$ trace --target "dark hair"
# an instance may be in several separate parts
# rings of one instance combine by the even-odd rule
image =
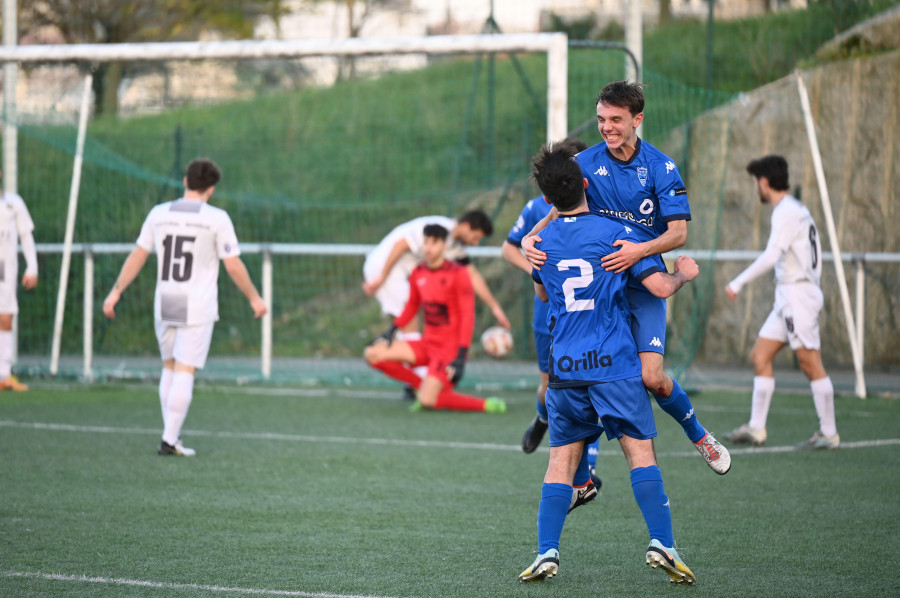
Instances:
[[[583,176],[580,166],[573,158],[578,151],[575,145],[567,141],[545,144],[532,160],[532,175],[545,197],[561,212],[570,211],[577,207],[584,198]]]
[[[489,237],[493,232],[493,225],[491,219],[484,211],[475,209],[466,212],[458,219],[458,223],[467,223],[471,229],[482,231],[485,237]]]
[[[576,153],[580,153],[589,147],[589,145],[579,138],[575,137],[565,138],[565,142],[570,144],[576,149]]]
[[[212,160],[205,158],[199,158],[194,160],[189,164],[186,172],[187,184],[187,188],[192,191],[204,192],[209,188],[216,185],[221,179],[221,170]]]
[[[432,238],[439,239],[445,242],[449,233],[446,228],[438,224],[427,224],[424,228],[424,236],[428,238]]]
[[[748,173],[757,178],[766,178],[770,187],[775,190],[782,191],[787,191],[789,188],[789,181],[788,164],[784,157],[777,155],[769,155],[751,161],[746,168]]]
[[[626,80],[609,82],[599,93],[595,102],[595,106],[599,106],[601,103],[613,106],[627,108],[633,117],[644,111],[645,100],[643,90],[646,85],[635,82],[630,83]]]

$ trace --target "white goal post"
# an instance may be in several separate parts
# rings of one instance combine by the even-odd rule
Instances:
[[[265,58],[294,58],[324,56],[351,56],[433,54],[457,55],[491,53],[537,52],[547,54],[547,95],[546,140],[551,141],[565,138],[567,134],[568,40],[565,33],[458,35],[383,39],[379,38],[357,38],[337,40],[220,41],[216,42],[172,42],[166,43],[0,46],[0,61],[9,67],[16,63],[96,63],[122,61],[150,61],[216,59],[245,60]],[[81,151],[75,157],[61,272],[53,336],[50,374],[57,375],[68,279],[68,260],[72,250],[75,213],[80,175]],[[272,305],[270,271],[264,271],[263,295],[270,312],[263,320],[262,371],[268,379],[271,368],[271,313]],[[82,145],[89,107],[86,100],[82,103],[79,121],[79,145]],[[14,125],[5,134],[5,138],[16,135]],[[90,90],[89,74],[85,81],[85,96]],[[10,156],[11,163],[15,164],[15,156]]]

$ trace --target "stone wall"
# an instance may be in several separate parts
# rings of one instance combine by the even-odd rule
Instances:
[[[688,182],[694,221],[691,225],[689,247],[698,249],[761,250],[769,237],[771,208],[760,204],[745,166],[751,159],[770,153],[785,155],[790,165],[791,189],[799,185],[802,202],[809,207],[821,231],[823,251],[832,250],[800,105],[796,76],[791,76],[744,95],[730,104],[707,113],[671,135],[661,146],[677,159]],[[829,64],[802,72],[809,93],[840,250],[845,255],[866,252],[900,252],[900,51]],[[702,264],[704,276],[714,276],[715,294],[698,360],[720,363],[746,363],[755,337],[773,303],[773,275],[765,275],[744,289],[736,303],[729,302],[722,289],[749,261]],[[900,263],[868,263],[865,278],[864,356],[867,366],[900,367]],[[825,261],[823,271],[824,311],[820,320],[823,357],[827,364],[849,366],[852,359],[833,261]],[[850,298],[854,302],[855,268],[844,262]],[[790,360],[790,352],[785,350],[779,359]]]

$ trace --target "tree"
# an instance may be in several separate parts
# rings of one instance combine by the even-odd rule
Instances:
[[[252,36],[254,19],[266,14],[277,20],[286,13],[283,0],[141,0],[136,2],[128,0],[37,0],[26,3],[20,10],[20,37],[48,28],[55,29],[67,43],[130,43],[196,40],[203,31],[215,31],[227,37],[244,39]],[[115,114],[118,109],[117,90],[128,67],[122,63],[101,63],[94,72],[95,114]]]

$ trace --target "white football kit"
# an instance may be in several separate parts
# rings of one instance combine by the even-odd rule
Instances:
[[[749,266],[728,285],[737,293],[744,285],[774,267],[776,285],[774,307],[758,334],[761,337],[790,344],[791,348],[820,349],[818,318],[823,306],[823,297],[820,285],[822,266],[821,244],[817,228],[808,209],[794,197],[787,195],[773,209],[771,220],[771,231],[765,251]]]
[[[143,224],[137,245],[143,249],[157,254],[157,281],[154,302],[154,316],[162,360],[172,359],[201,369],[205,363],[211,340],[214,322],[218,320],[218,277],[220,260],[241,255],[231,219],[225,211],[202,201],[180,199],[161,204],[153,208]]]
[[[18,314],[18,306],[16,294],[18,279],[18,243],[22,240],[24,256],[26,260],[26,273],[37,275],[38,271],[37,259],[32,234],[34,224],[23,200],[18,194],[3,193],[0,199],[0,314]]]
[[[400,239],[405,239],[410,249],[396,262],[383,283],[374,296],[379,302],[384,314],[396,317],[402,313],[409,296],[409,277],[415,267],[424,260],[425,225],[436,224],[443,226],[451,234],[458,221],[447,217],[435,215],[417,218],[397,226],[367,255],[363,269],[364,279],[369,282],[380,276],[393,247]],[[466,259],[467,255],[464,244],[448,236],[444,257],[450,261],[461,261]]]

